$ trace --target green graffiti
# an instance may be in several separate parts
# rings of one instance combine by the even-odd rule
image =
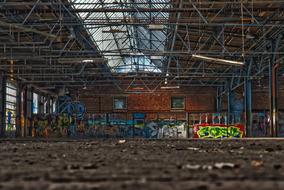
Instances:
[[[240,130],[240,128],[233,126],[226,127],[216,126],[208,126],[204,127],[200,127],[198,131],[197,132],[198,137],[201,138],[242,138],[243,136],[243,131]]]

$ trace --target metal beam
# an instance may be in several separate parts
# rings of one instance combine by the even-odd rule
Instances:
[[[31,28],[25,27],[21,25],[14,23],[9,23],[2,21],[0,21],[0,26],[2,26],[10,28],[15,28],[20,30],[24,32],[30,32],[34,33],[50,38],[57,38],[57,36],[56,35],[50,34],[46,32],[40,31],[34,28]]]

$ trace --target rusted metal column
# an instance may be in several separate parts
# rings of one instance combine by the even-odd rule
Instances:
[[[276,39],[271,40],[271,54],[272,52],[271,58],[269,64],[269,91],[270,111],[270,136],[273,137],[277,137],[278,135],[278,105],[277,98],[278,94],[277,83],[277,72],[279,65],[280,64],[276,62],[277,53],[280,43],[281,39],[283,37],[281,33]]]

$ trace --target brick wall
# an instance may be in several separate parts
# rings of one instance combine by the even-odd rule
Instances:
[[[132,94],[120,94],[116,93],[112,94],[111,93],[101,94],[92,93],[92,90],[88,93],[83,93],[79,96],[79,100],[86,104],[88,113],[109,113],[114,112],[113,107],[113,97],[118,97],[123,96],[127,97],[127,110],[121,111],[130,113],[135,112],[171,112],[171,96],[181,96],[185,97],[185,111],[190,112],[216,112],[216,102],[215,98],[216,94],[216,89],[196,88],[183,92],[164,92],[154,93]],[[253,92],[253,110],[269,110],[269,101],[268,92]],[[279,93],[279,109],[284,110],[284,93],[283,91]],[[223,110],[225,111],[227,108],[227,97],[223,95]]]
[[[169,92],[150,93],[134,94],[103,94],[105,95],[93,94],[92,96],[88,93],[79,96],[79,101],[83,102],[86,105],[88,113],[95,113],[118,112],[113,109],[113,97],[119,97],[123,96],[127,97],[127,110],[124,110],[124,112],[168,112],[175,111],[171,109],[171,96],[180,96],[185,97],[185,107],[184,111],[191,112],[215,112],[215,100],[216,92],[213,88],[208,90],[204,89],[201,92],[198,88],[195,92],[195,90],[189,91],[185,93]]]

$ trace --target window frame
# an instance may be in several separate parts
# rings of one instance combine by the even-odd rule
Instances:
[[[170,107],[171,105],[171,110],[185,110],[186,104],[186,97],[184,96],[172,96],[171,99],[171,103]],[[175,99],[183,99],[183,107],[173,107],[174,98]]]
[[[39,107],[40,102],[39,98],[39,94],[35,92],[33,92],[32,95],[32,114],[34,115],[39,114],[39,110],[40,112]],[[37,96],[36,100],[37,102],[37,106],[35,108],[35,104],[34,99],[35,101],[35,94]],[[35,109],[36,108],[37,111],[35,113]]]
[[[127,102],[127,97],[125,96],[115,96],[117,97],[113,97],[113,110],[127,110],[127,105],[128,107]],[[123,100],[124,103],[123,108],[118,108],[114,106],[116,106],[115,101],[117,99]]]

